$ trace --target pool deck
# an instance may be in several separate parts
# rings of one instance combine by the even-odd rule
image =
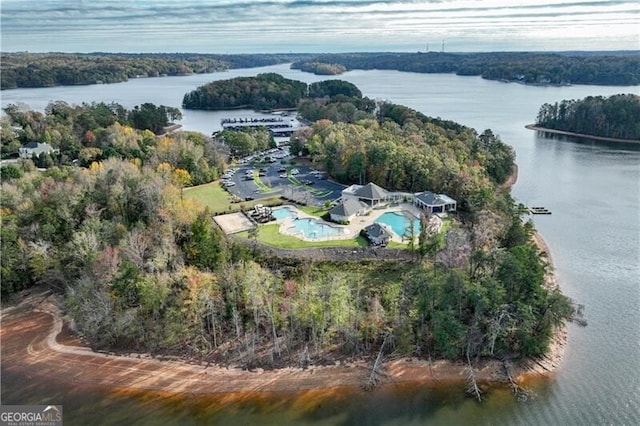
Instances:
[[[341,228],[346,231],[343,235],[312,239],[304,237],[301,233],[292,231],[292,223],[294,219],[289,218],[277,221],[280,225],[279,232],[285,235],[290,235],[305,241],[317,241],[342,240],[356,238],[362,229],[372,224],[383,214],[389,212],[397,212],[408,211],[418,219],[422,211],[411,203],[402,203],[398,204],[389,204],[372,209],[367,215],[357,216],[351,221],[349,225],[340,225],[324,221],[318,217],[307,214],[298,209],[294,206],[287,206],[296,212],[298,218],[312,218],[336,228]],[[439,231],[443,221],[438,216],[432,216],[433,223],[432,224],[435,230]],[[392,240],[401,243],[405,243],[400,235],[398,236],[393,233]]]

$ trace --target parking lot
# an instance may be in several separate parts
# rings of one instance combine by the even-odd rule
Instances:
[[[229,192],[244,200],[267,198],[275,196],[280,196],[301,201],[307,204],[322,205],[327,201],[332,201],[339,197],[345,186],[327,180],[325,175],[316,171],[308,166],[293,166],[289,164],[290,156],[284,156],[278,159],[271,157],[273,163],[247,163],[232,168],[236,172],[225,181],[230,182],[226,187]],[[255,176],[256,172],[259,176],[256,184]]]

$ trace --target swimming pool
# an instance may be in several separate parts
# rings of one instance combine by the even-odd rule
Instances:
[[[272,209],[272,214],[276,221],[279,221],[287,219],[296,219],[298,216],[297,212],[293,208],[285,206],[281,207]]]
[[[308,218],[298,219],[293,221],[293,226],[289,228],[289,231],[298,234],[302,234],[305,238],[309,239],[332,238],[345,235],[345,229],[330,225],[316,219]]]
[[[397,236],[401,238],[405,235],[406,231],[410,225],[410,221],[408,217],[412,217],[415,218],[414,225],[414,235],[418,237],[420,230],[420,221],[416,218],[411,213],[407,212],[388,212],[383,214],[375,220],[375,222],[384,224],[389,225]]]

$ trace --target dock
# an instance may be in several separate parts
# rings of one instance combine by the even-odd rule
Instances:
[[[276,137],[291,136],[295,131],[301,130],[300,124],[295,118],[276,116],[277,117],[259,118],[226,118],[221,120],[221,124],[224,130],[234,130],[236,131],[246,129],[265,128],[269,130],[275,138]]]
[[[530,214],[543,215],[549,215],[553,213],[549,210],[547,208],[538,206],[539,207],[530,207],[529,210]]]

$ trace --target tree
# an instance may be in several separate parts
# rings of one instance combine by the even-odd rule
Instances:
[[[139,106],[135,106],[133,110],[128,115],[128,120],[136,129],[145,130],[150,130],[157,134],[162,133],[164,127],[168,125],[170,121],[182,119],[182,114],[177,108],[169,107],[163,105],[157,106],[150,103],[145,103]]]
[[[434,261],[436,255],[443,243],[441,235],[434,227],[430,225],[430,220],[424,213],[420,217],[420,232],[418,238],[418,252],[422,258],[429,256]]]
[[[219,268],[223,265],[226,258],[226,250],[224,238],[214,225],[209,212],[205,209],[190,226],[190,231],[186,239],[182,245],[185,252],[186,259],[189,264],[208,270],[215,270]]]
[[[14,179],[18,179],[22,177],[24,173],[20,167],[14,164],[8,164],[0,167],[0,179],[5,180]]]

